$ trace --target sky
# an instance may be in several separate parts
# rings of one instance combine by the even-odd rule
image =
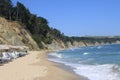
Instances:
[[[47,19],[49,23],[50,27],[56,28],[58,29],[66,35],[71,36],[109,36],[120,35],[120,0],[12,0],[13,4],[14,4],[18,1],[24,4],[31,12],[32,13],[38,15],[36,16],[41,16]]]

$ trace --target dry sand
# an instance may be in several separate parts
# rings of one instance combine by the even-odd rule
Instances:
[[[0,66],[0,80],[84,80],[83,78],[79,76],[69,72],[58,67],[57,68],[58,64],[54,63],[51,62],[47,60],[47,51],[30,51],[32,52],[28,52],[31,54],[24,56],[26,57],[22,57],[17,59],[2,66]]]

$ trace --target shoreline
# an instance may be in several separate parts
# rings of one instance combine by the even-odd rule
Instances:
[[[84,77],[79,75],[78,75],[73,71],[72,71],[70,66],[67,66],[63,64],[55,62],[48,60],[48,54],[52,53],[50,52],[56,52],[54,51],[46,51],[44,55],[45,63],[47,63],[47,65],[49,69],[48,68],[49,72],[48,71],[49,74],[47,76],[42,78],[41,80],[89,80]]]
[[[85,79],[81,76],[77,75],[73,73],[68,70],[61,67],[59,66],[63,66],[61,64],[49,61],[48,62],[48,58],[47,56],[49,52],[55,52],[53,51],[46,50],[43,50],[39,51],[29,51],[30,54],[23,57],[17,58],[19,59],[13,60],[13,61],[3,65],[4,66],[0,66],[0,76],[1,74],[0,80],[87,80]]]
[[[47,60],[55,64],[57,64],[56,67],[61,69],[67,72],[69,72],[69,73],[78,77],[78,79],[72,79],[73,80],[90,80],[85,76],[79,75],[72,70],[75,69],[70,66],[63,64],[65,63],[54,62],[56,61]],[[49,56],[51,58],[54,56],[48,55],[48,54],[52,54],[51,53],[47,53],[47,54],[49,60]],[[71,79],[67,79],[70,80],[71,80]],[[56,52],[55,50],[54,52]]]

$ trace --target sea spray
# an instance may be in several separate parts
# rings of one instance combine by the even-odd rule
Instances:
[[[68,66],[72,67],[73,71],[77,74],[82,75],[87,77],[91,80],[119,80],[120,78],[120,45],[116,44],[115,45],[111,45],[95,46],[87,47],[83,47],[76,49],[73,50],[73,49],[61,51],[54,53],[48,55],[55,56],[53,57],[49,57],[49,60],[60,63],[62,63]]]

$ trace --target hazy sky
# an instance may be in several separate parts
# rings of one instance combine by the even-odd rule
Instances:
[[[103,35],[101,36],[108,35],[120,35],[120,0],[12,0],[14,4],[16,1],[20,1],[21,2],[33,13],[39,16],[41,16],[45,18],[49,21],[49,25],[58,29],[62,32],[66,34],[67,35],[71,36],[75,35],[77,36],[92,35],[90,36],[99,35]]]

